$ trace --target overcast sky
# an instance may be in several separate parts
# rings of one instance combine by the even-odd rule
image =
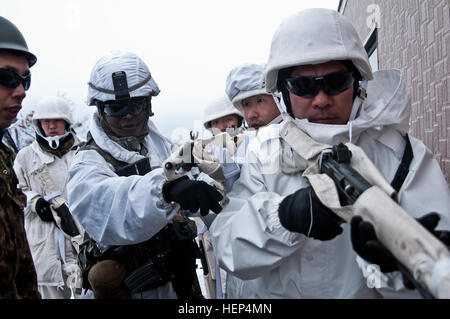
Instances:
[[[339,0],[146,0],[63,0],[0,0],[0,14],[14,23],[25,36],[29,48],[38,58],[38,62],[32,69],[32,85],[23,104],[23,112],[29,112],[41,98],[62,93],[72,102],[76,111],[75,118],[80,121],[87,117],[95,108],[86,106],[87,85],[92,67],[103,56],[116,50],[134,52],[144,60],[161,90],[160,94],[152,100],[155,115],[152,119],[164,135],[176,142],[186,139],[190,130],[202,131],[203,110],[210,101],[224,93],[226,77],[231,69],[243,63],[266,63],[273,33],[284,18],[304,8],[321,7],[337,10]]]

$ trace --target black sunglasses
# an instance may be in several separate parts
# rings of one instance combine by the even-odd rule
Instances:
[[[31,73],[26,74],[28,75],[22,76],[18,74],[14,71],[8,68],[0,68],[0,85],[2,85],[8,88],[13,89],[17,87],[21,84],[22,84],[25,91],[29,89],[31,82]]]
[[[97,101],[102,108],[103,106],[104,113],[110,116],[115,117],[122,117],[128,114],[135,115],[139,114],[149,107],[150,101],[149,97],[145,96],[146,97],[136,97],[124,100],[120,100],[118,101],[114,100],[102,102],[101,101]]]
[[[346,90],[353,85],[354,81],[353,72],[337,72],[318,77],[304,76],[293,78],[289,78],[285,80],[287,90],[298,96],[306,98],[314,98],[319,92],[322,88],[326,94],[332,96],[336,95]]]

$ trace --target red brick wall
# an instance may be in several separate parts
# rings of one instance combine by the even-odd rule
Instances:
[[[440,164],[449,184],[450,182],[450,76],[450,29],[449,0],[347,0],[346,6],[342,1],[343,14],[351,19],[358,31],[362,41],[366,40],[371,30],[368,25],[373,17],[378,22],[378,47],[379,69],[397,68],[402,70],[411,92],[411,105],[410,134],[420,139],[432,150]]]

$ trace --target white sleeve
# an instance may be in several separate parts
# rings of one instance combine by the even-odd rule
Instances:
[[[166,180],[163,170],[159,168],[152,171],[143,176],[120,177],[115,174],[108,163],[94,150],[80,151],[74,158],[69,171],[67,187],[70,210],[91,237],[105,245],[125,245],[138,243],[149,239],[163,228],[173,217],[180,206],[169,204],[162,199],[162,187]]]
[[[222,172],[225,178],[225,187],[227,192],[230,192],[233,184],[239,178],[240,170],[240,166],[235,162],[234,158],[229,155],[227,149],[218,147],[213,147],[212,150],[214,156],[220,164]]]
[[[268,191],[263,180],[268,176],[262,176],[256,164],[243,164],[240,177],[233,187],[232,191],[229,195],[230,201],[223,211],[217,215],[210,228],[211,237],[217,261],[221,267],[235,276],[242,279],[253,279],[261,276],[266,272],[277,267],[285,258],[297,250],[306,237],[298,233],[288,231],[280,223],[278,215],[278,207],[284,196]]]
[[[24,158],[23,153],[19,153],[16,158],[14,162],[13,168],[18,180],[18,188],[22,190],[22,192],[26,195],[27,201],[27,205],[24,211],[25,215],[33,214],[37,215],[35,208],[36,201],[42,196],[39,193],[31,189],[31,183],[28,175],[23,166],[21,162]]]

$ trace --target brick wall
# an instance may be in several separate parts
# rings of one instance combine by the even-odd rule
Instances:
[[[351,19],[358,31],[362,41],[366,40],[371,30],[370,21],[378,21],[378,45],[379,69],[397,68],[402,70],[411,92],[411,107],[410,134],[422,140],[434,153],[450,185],[450,53],[450,33],[449,0],[348,0],[341,3],[343,14]]]

